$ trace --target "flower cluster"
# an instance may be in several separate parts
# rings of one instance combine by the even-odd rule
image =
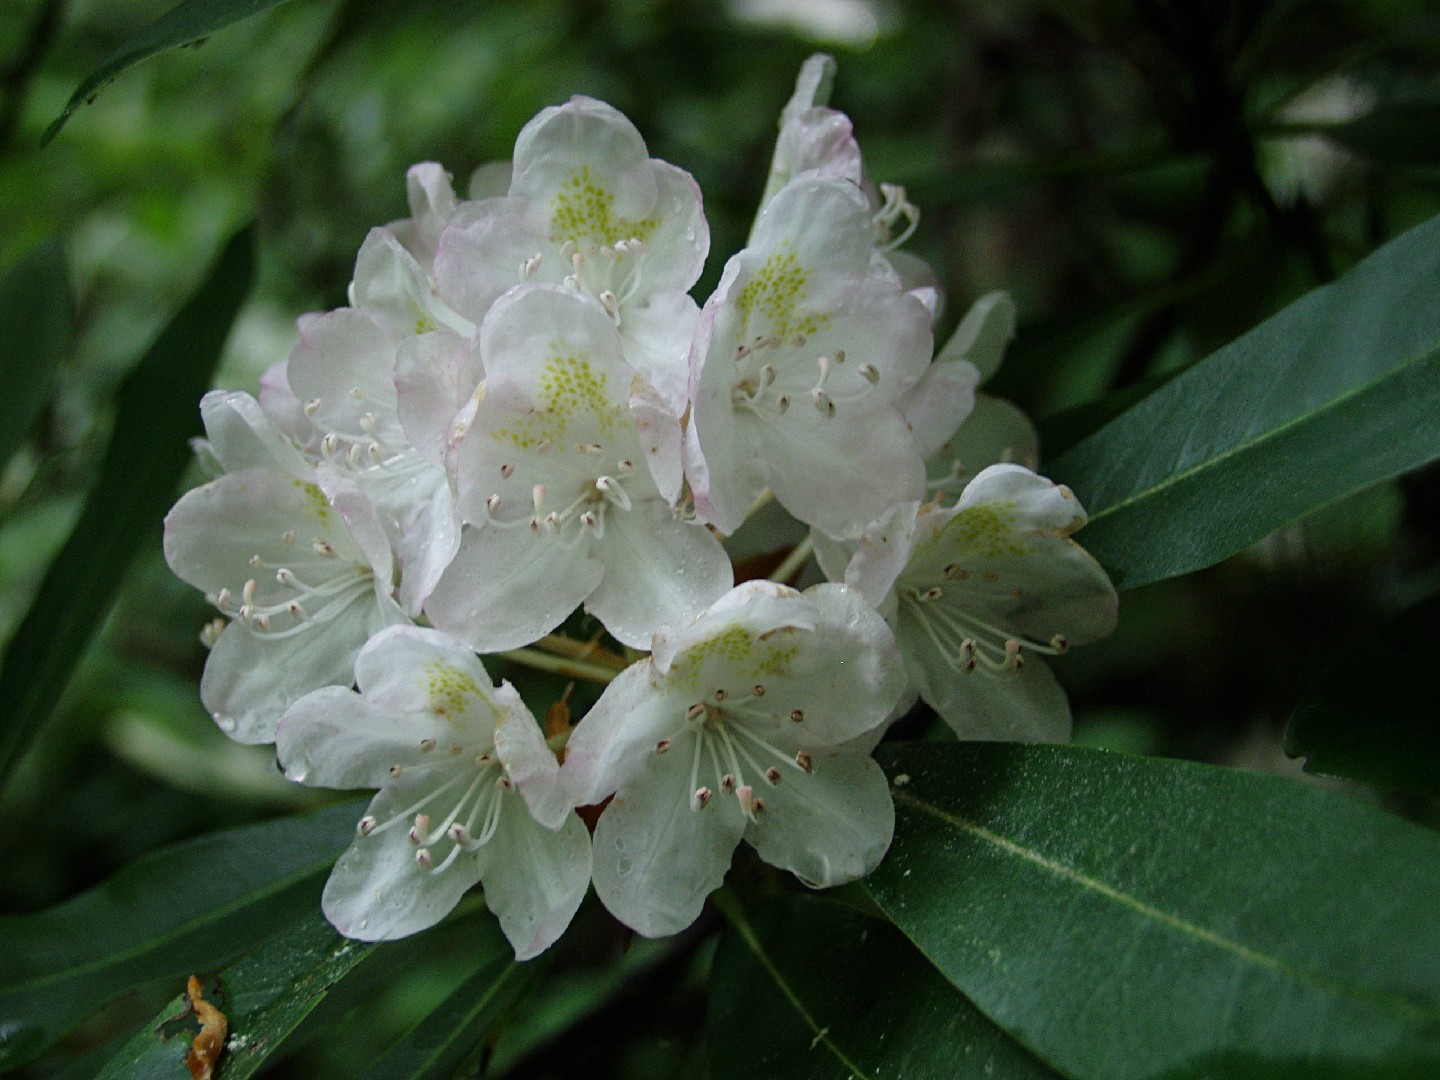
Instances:
[[[168,563],[218,609],[200,694],[220,727],[239,742],[272,743],[289,778],[322,787],[379,789],[324,891],[324,912],[345,935],[375,941],[432,926],[477,882],[520,958],[540,953],[561,935],[591,885],[616,917],[647,936],[683,930],[725,875],[739,841],[816,888],[860,878],[884,856],[894,824],[889,790],[869,751],[919,695],[964,738],[1065,739],[1070,724],[1066,699],[1040,658],[1111,631],[1116,597],[1102,569],[1068,538],[1085,520],[1071,493],[1035,474],[1035,433],[1014,407],[978,392],[1014,330],[1014,308],[1001,293],[981,298],[935,356],[941,294],[927,266],[898,249],[919,220],[902,189],[869,182],[847,116],[826,106],[834,62],[812,57],[783,113],[772,167],[752,233],[702,308],[691,297],[710,246],[699,190],[687,172],[650,156],[638,131],[612,107],[583,97],[543,111],[520,132],[512,161],[479,169],[462,201],[439,165],[416,165],[408,176],[411,217],[372,231],[359,252],[348,307],[301,319],[298,345],[263,377],[259,396],[217,391],[204,398],[201,455],[216,478],[181,498],[165,522]],[[575,729],[545,733],[509,683],[495,684],[478,656],[537,645],[572,656],[586,645],[553,634],[581,606],[631,659]],[[724,540],[771,498],[801,525],[829,582],[802,592],[768,580],[735,584]],[[591,835],[577,807],[604,807]]]

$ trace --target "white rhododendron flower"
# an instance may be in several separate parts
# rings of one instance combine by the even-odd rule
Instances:
[[[276,750],[287,777],[316,787],[380,788],[326,884],[321,904],[328,919],[346,936],[366,940],[398,939],[435,924],[478,882],[519,959],[528,959],[552,945],[569,923],[589,887],[591,861],[589,832],[561,795],[557,762],[535,720],[508,682],[494,688],[474,652],[437,631],[401,626],[380,633],[362,651],[355,666],[359,692],[332,686],[307,695],[289,709],[279,727]]]
[[[1110,635],[1116,623],[1117,595],[1102,567],[1069,537],[1085,523],[1084,511],[1069,490],[1014,464],[987,467],[966,487],[955,507],[921,507],[914,502],[897,507],[865,533],[844,576],[895,628],[914,687],[963,739],[1062,741],[1069,737],[1071,720],[1066,696],[1041,658]]]
[[[857,188],[844,180],[809,177],[788,184],[762,213],[755,243],[732,259],[703,313],[691,358],[692,414],[687,470],[698,514],[727,534],[735,531],[766,487],[796,518],[834,537],[853,536],[897,501],[920,497],[925,476],[920,453],[896,402],[923,375],[933,347],[928,310],[904,292],[891,274],[875,272],[867,204]]]
[[[649,156],[643,139],[627,118],[605,103],[578,96],[563,106],[544,109],[517,138],[507,195],[469,202],[454,213],[440,238],[434,271],[441,294],[460,313],[478,324],[506,289],[524,281],[564,285],[597,301],[621,334],[626,361],[644,375],[678,415],[683,410],[687,377],[686,360],[698,308],[687,292],[699,277],[710,242],[699,190],[689,173]]]
[[[323,893],[324,914],[347,937],[398,939],[438,923],[476,883],[521,960],[540,954],[563,934],[590,886],[618,920],[649,937],[679,932],[695,920],[742,842],[815,889],[857,880],[884,857],[895,825],[891,793],[871,750],[920,695],[964,738],[1064,739],[1069,703],[1040,657],[1111,632],[1116,596],[1102,569],[1068,538],[1085,517],[1069,491],[1010,461],[1036,462],[1035,430],[1015,407],[978,393],[1015,330],[1015,307],[1003,292],[980,298],[932,363],[940,286],[924,262],[896,250],[920,220],[901,188],[870,183],[849,118],[828,105],[835,61],[818,55],[805,62],[782,118],[768,182],[747,246],[731,257],[703,310],[690,298],[710,245],[698,187],[685,171],[650,157],[638,130],[611,106],[582,96],[543,111],[520,132],[513,159],[478,167],[462,200],[442,166],[422,162],[406,175],[411,216],[371,230],[358,254],[347,307],[301,318],[296,347],[262,376],[259,398],[216,391],[201,401],[207,436],[195,446],[212,481],[182,497],[166,519],[166,559],[224,615],[201,635],[211,647],[200,694],[222,729],[241,742],[273,742],[287,777],[317,787],[379,789]],[[477,653],[608,686],[572,729],[568,689],[540,726],[508,682],[494,687]],[[774,579],[733,586],[732,555],[773,555]],[[812,554],[831,581],[802,593],[778,583],[803,573]],[[561,627],[580,607],[601,625],[571,638]]]
[[[655,641],[654,654],[621,673],[581,722],[569,742],[564,772],[576,802],[594,803],[615,792],[595,831],[595,885],[602,902],[622,921],[648,937],[676,933],[697,918],[706,895],[720,884],[742,837],[768,862],[791,871],[812,888],[834,885],[860,877],[879,863],[893,832],[893,807],[884,775],[859,740],[884,722],[905,689],[902,662],[889,629],[852,589],[826,584],[805,593],[764,581],[746,583],[729,592],[687,629]]]
[[[624,644],[641,647],[661,628],[685,624],[731,586],[731,569],[720,543],[701,525],[678,515],[672,507],[680,488],[680,426],[647,383],[623,359],[619,336],[600,305],[559,287],[535,285],[515,289],[496,303],[481,329],[481,352],[487,357],[485,386],[456,457],[456,485],[461,513],[473,526],[425,609],[433,622],[485,652],[523,645],[554,629],[581,602]]]
[[[327,465],[310,465],[247,395],[214,392],[202,404],[210,447],[226,474],[182,497],[165,520],[165,556],[173,572],[205,593],[210,603],[231,620],[210,652],[201,686],[202,700],[222,730],[241,742],[273,742],[276,721],[286,708],[307,691],[330,684],[350,685],[355,655],[373,633],[405,618],[392,596],[394,565],[389,545],[376,512],[359,488]]]

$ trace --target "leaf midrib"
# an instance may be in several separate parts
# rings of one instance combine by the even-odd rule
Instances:
[[[1231,458],[1253,450],[1297,427],[1316,420],[1390,380],[1399,377],[1440,352],[1440,346],[1434,346],[1392,367],[1382,374],[1349,390],[1314,409],[1292,417],[1248,440],[1241,441],[1180,471],[1169,474],[1162,480],[1088,515],[1088,523],[1093,524],[1137,502],[1155,497],[1193,477]],[[1113,423],[1119,423],[1128,412]],[[1173,388],[1176,384],[1170,383],[1166,388]],[[1075,452],[1071,449],[1065,456]]]
[[[0,1000],[36,990],[55,983],[77,978],[121,964],[163,947],[176,940],[276,895],[329,867],[334,861],[334,855],[313,861],[284,877],[275,879],[264,886],[175,926],[160,936],[148,939],[91,961],[68,967],[0,988]]]
[[[1153,905],[988,829],[903,791],[892,788],[894,798],[974,836],[1010,854],[1023,859],[1114,902],[1127,906],[1141,915],[1204,944],[1230,953],[1249,963],[1264,967],[1290,979],[1345,996],[1372,1003],[1409,1018],[1431,1023],[1440,1022],[1440,1011],[1420,1005],[1403,996],[1345,982],[1257,950]]]

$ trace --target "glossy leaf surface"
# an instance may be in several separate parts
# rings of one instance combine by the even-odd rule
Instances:
[[[940,970],[997,1024],[1068,1076],[1100,1080],[1248,1075],[1433,1077],[1440,1066],[1440,923],[1440,836],[1339,795],[1236,770],[1070,748],[973,743],[892,745],[878,754],[892,780],[898,822],[892,851],[866,884],[873,897]]]
[[[1433,299],[1440,291],[1440,222],[1437,217],[1392,241],[1333,284],[1316,290],[1169,382],[1047,465],[1047,474],[1072,486],[1091,516],[1078,539],[1106,568],[1119,588],[1133,587],[1210,566],[1286,524],[1341,497],[1440,457],[1440,307]]]
[[[758,1080],[841,1080],[899,1077],[916,1080],[960,1080],[967,1077],[1042,1078],[1055,1075],[988,1021],[889,924],[831,900],[801,896],[777,898],[750,911],[728,896],[720,899],[730,924],[721,940],[712,974],[707,1042],[714,1074],[736,1072]]]

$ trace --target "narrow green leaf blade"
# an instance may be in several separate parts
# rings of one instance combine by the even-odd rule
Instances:
[[[1347,662],[1330,667],[1310,689],[1295,710],[1285,736],[1285,750],[1291,757],[1306,757],[1305,770],[1428,795],[1440,795],[1440,736],[1431,663],[1440,620],[1439,596],[1405,611],[1380,633],[1354,643],[1342,650]]]
[[[148,854],[93,889],[54,908],[34,914],[0,918],[0,1071],[32,1059],[87,1015],[119,993],[144,981],[215,967],[270,935],[278,923],[318,908],[320,886],[330,865],[353,837],[357,806],[348,802],[308,816],[287,818],[210,834]]]
[[[114,599],[125,569],[142,546],[159,543],[160,523],[192,454],[186,439],[199,431],[198,400],[210,384],[233,321],[250,290],[254,275],[253,236],[248,229],[231,238],[201,287],[169,323],[118,391],[114,431],[95,483],[74,530],[47,573],[30,608],[10,642],[0,677],[0,782],[8,774],[30,738],[52,712],[83,653]]]
[[[345,977],[379,948],[377,944],[350,941],[338,935],[317,909],[276,934],[259,949],[223,971],[216,980],[206,980],[206,1000],[226,1013],[229,1037],[221,1060],[224,1080],[244,1080],[253,1075]],[[102,1068],[96,1080],[182,1080],[191,1076],[184,1062],[195,1027],[178,1022],[186,1017],[186,998],[181,994],[147,1024]]]
[[[1440,457],[1440,263],[1440,218],[1435,218],[1384,246],[1341,279],[1315,291],[1178,376],[1049,464],[1047,473],[1073,487],[1091,515],[1079,538],[1123,589],[1207,567],[1321,506]]]
[[[497,1026],[510,1007],[543,970],[544,964],[537,962],[521,965],[511,957],[502,955],[484,964],[433,1012],[363,1074],[362,1080],[449,1080],[473,1051]]]
[[[0,279],[0,372],[3,376],[4,392],[0,394],[0,474],[30,433],[43,406],[54,371],[68,345],[71,334],[71,308],[67,267],[63,245],[59,238],[51,238],[24,255]]]
[[[184,0],[158,19],[139,30],[102,61],[96,69],[81,82],[58,117],[52,122],[42,138],[42,145],[48,144],[80,106],[93,98],[96,93],[125,70],[158,53],[192,44],[227,26],[277,6],[287,0]]]
[[[712,972],[707,1044],[715,1075],[739,1073],[753,1080],[860,1080],[893,1076],[912,1080],[962,1080],[967,1077],[1038,1080],[1056,1075],[990,1023],[889,924],[827,899],[783,896],[749,911],[722,893],[720,900],[730,924],[718,948]]]
[[[866,883],[871,895],[940,970],[998,1025],[1069,1077],[1108,1080],[1254,1075],[1432,1077],[1440,1068],[1440,836],[1333,793],[1236,770],[1063,747],[970,743],[894,745],[877,753],[892,780],[898,820],[893,850]]]

